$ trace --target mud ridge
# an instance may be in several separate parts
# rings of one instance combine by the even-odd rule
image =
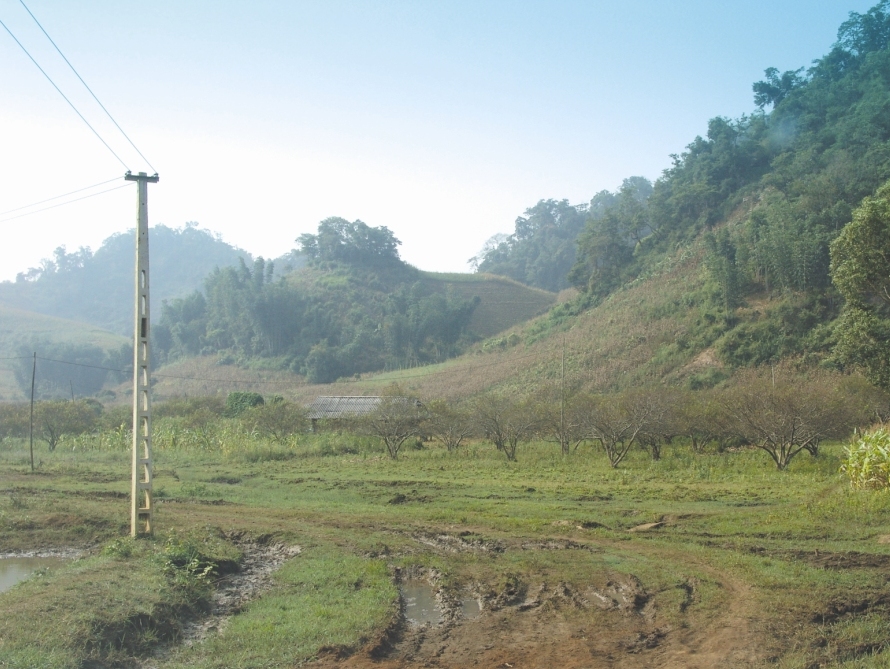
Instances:
[[[245,605],[271,587],[271,576],[283,563],[301,552],[301,547],[273,542],[264,536],[250,540],[240,535],[226,537],[242,549],[243,555],[238,570],[225,575],[218,580],[216,589],[210,599],[208,614],[183,621],[175,642],[158,647],[153,657],[142,664],[143,669],[155,669],[154,661],[166,659],[175,648],[182,645],[187,646],[202,642],[210,635],[222,631],[232,616],[242,611]]]
[[[416,541],[427,546],[454,553],[469,552],[479,552],[500,553],[504,552],[505,547],[501,542],[476,536],[469,533],[457,535],[416,532],[410,536]]]
[[[48,558],[77,559],[87,554],[87,550],[70,547],[61,547],[63,548],[46,549],[42,549],[27,551],[12,551],[0,553],[0,560],[4,559],[27,558]]]
[[[271,587],[271,574],[287,560],[299,554],[302,549],[298,546],[290,546],[278,543],[261,543],[257,541],[243,541],[238,543],[244,554],[239,570],[220,579],[216,590],[211,598],[209,615],[199,620],[192,620],[184,624],[180,641],[185,645],[190,645],[201,641],[214,631],[221,631],[230,617],[240,612],[246,603]]]

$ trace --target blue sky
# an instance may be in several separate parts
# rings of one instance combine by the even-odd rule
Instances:
[[[140,4],[106,0],[25,0],[37,18],[159,173],[162,181],[150,189],[149,220],[175,227],[192,220],[252,253],[273,257],[291,249],[298,234],[314,231],[319,220],[332,215],[389,227],[403,243],[402,257],[425,270],[467,271],[466,261],[495,233],[512,231],[514,218],[542,198],[566,199],[577,205],[633,174],[655,179],[714,116],[738,117],[753,110],[751,86],[768,66],[794,70],[827,53],[849,11],[865,12],[874,2],[806,0],[592,0],[588,2],[367,2],[159,1]],[[0,28],[0,212],[123,175],[124,168],[82,123],[12,40]],[[37,214],[1,222],[0,281],[38,263],[58,245],[97,247],[106,236],[133,227],[136,198],[132,186]],[[0,2],[0,17],[131,169],[151,172],[90,99],[17,1]]]

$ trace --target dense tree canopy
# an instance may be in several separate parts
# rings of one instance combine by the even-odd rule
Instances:
[[[843,362],[862,368],[873,382],[885,388],[890,388],[890,182],[883,185],[873,197],[866,198],[854,213],[852,222],[846,226],[832,245],[832,275],[835,284],[846,299],[846,304],[838,325],[838,355]]]
[[[568,287],[567,273],[575,261],[575,241],[584,224],[586,207],[571,206],[567,200],[542,200],[516,219],[514,234],[494,237],[476,258],[470,260],[478,271],[506,276],[535,287],[556,291]]]
[[[311,260],[340,262],[350,264],[383,265],[400,262],[397,248],[401,243],[386,226],[371,227],[359,220],[350,223],[343,218],[333,217],[324,220],[320,223],[316,234],[304,233],[297,239],[301,252]]]

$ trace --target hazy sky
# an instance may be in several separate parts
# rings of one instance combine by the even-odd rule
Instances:
[[[540,199],[555,198],[578,204],[636,174],[655,179],[714,116],[737,117],[754,110],[751,86],[768,66],[794,70],[827,53],[849,11],[866,12],[873,0],[762,0],[416,1],[410,2],[167,0],[139,3],[104,0],[26,0],[29,8],[160,175],[160,183],[149,187],[149,221],[176,227],[193,220],[252,253],[274,258],[292,248],[296,237],[331,215],[389,227],[402,242],[402,257],[425,270],[467,271],[466,262],[493,233],[512,232],[515,218]],[[82,195],[122,185],[124,168],[87,128],[4,30],[0,29],[0,213],[117,177],[121,179]],[[27,217],[4,221],[20,212],[0,214],[0,281],[36,264],[60,245],[98,247],[105,237],[135,225],[135,184]],[[17,0],[1,0],[0,17],[131,170],[151,172],[80,85]]]

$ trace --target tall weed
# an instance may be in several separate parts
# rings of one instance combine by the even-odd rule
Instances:
[[[869,432],[863,433],[849,446],[845,449],[846,458],[841,468],[848,476],[853,487],[859,489],[885,489],[890,487],[890,432],[884,426]]]

